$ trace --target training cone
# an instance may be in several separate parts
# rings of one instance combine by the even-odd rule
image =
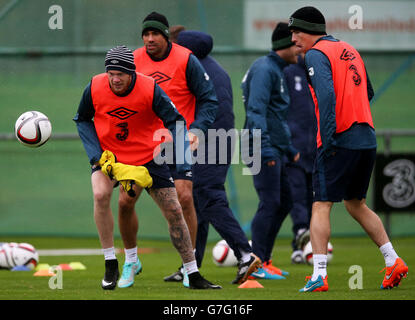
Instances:
[[[23,265],[24,266],[15,266],[15,267],[10,270],[12,271],[31,271],[33,270],[28,267]]]
[[[72,262],[68,265],[73,269],[71,270],[86,270],[85,264],[84,266],[81,262]]]
[[[35,269],[35,271],[45,270],[49,270],[50,266],[49,264],[38,264]]]
[[[59,264],[59,268],[60,267],[62,271],[70,271],[74,269],[68,264]]]
[[[48,270],[43,269],[41,270],[40,270],[33,274],[33,276],[55,276],[55,273],[51,272]]]
[[[258,281],[254,280],[248,280],[244,282],[237,288],[264,288]]]

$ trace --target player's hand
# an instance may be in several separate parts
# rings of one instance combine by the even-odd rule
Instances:
[[[104,150],[102,154],[98,164],[102,167],[107,161],[110,163],[114,163],[116,162],[116,158],[114,154],[110,151],[108,150]]]
[[[267,162],[267,166],[271,167],[276,165],[276,161],[274,160],[269,161]]]
[[[198,136],[191,132],[188,132],[188,135],[190,143],[190,147],[191,151],[195,151],[198,147],[199,141]]]
[[[300,153],[299,152],[294,156],[293,160],[294,162],[298,162],[300,158]]]

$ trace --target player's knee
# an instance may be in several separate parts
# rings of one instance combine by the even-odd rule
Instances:
[[[189,208],[194,206],[193,201],[193,196],[191,190],[188,190],[184,191],[177,195],[181,206],[185,209]]]
[[[176,201],[174,202],[170,205],[169,210],[170,211],[174,214],[178,215],[182,215],[183,213],[182,207],[180,203],[178,202],[180,201]]]
[[[344,201],[344,204],[347,211],[352,215],[353,215],[356,213],[357,213],[366,207],[365,201],[361,200],[354,199],[352,200],[348,200]]]
[[[118,204],[120,213],[132,211],[133,208],[134,210],[135,203],[134,198],[128,197],[120,197],[118,201]]]
[[[96,203],[101,204],[105,204],[110,202],[112,193],[111,192],[107,192],[104,190],[94,190],[93,195],[95,204]]]

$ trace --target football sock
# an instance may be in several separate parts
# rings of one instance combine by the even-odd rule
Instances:
[[[395,262],[395,261],[398,257],[391,243],[392,242],[387,242],[387,243],[383,245],[379,248],[384,257],[386,267],[392,267]]]
[[[198,268],[197,265],[196,260],[194,260],[192,261],[187,263],[183,263],[183,266],[188,275],[189,275],[195,272],[198,272]]]
[[[251,261],[251,252],[247,252],[240,249],[239,250],[240,254],[241,252],[241,259],[239,261],[243,262],[241,263],[247,263],[250,259]]]
[[[125,262],[128,263],[133,263],[137,262],[137,247],[133,247],[135,248],[128,249],[124,249],[125,255]]]
[[[108,248],[102,249],[104,256],[105,260],[112,260],[116,259],[115,252],[115,248],[113,247]]]
[[[246,263],[250,261],[251,257],[251,253],[247,252],[245,252],[241,250],[242,251],[240,251],[242,255],[241,258],[242,263]]]
[[[314,269],[313,274],[311,279],[312,281],[316,281],[319,275],[320,276],[321,274],[322,278],[325,278],[327,274],[327,255],[321,254],[313,254],[313,259]]]

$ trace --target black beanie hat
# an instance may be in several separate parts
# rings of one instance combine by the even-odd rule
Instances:
[[[279,22],[281,23],[278,23],[274,30],[272,34],[272,50],[279,50],[287,48],[295,44],[290,40],[292,36],[287,23]]]
[[[134,63],[134,56],[131,50],[124,45],[113,48],[107,52],[105,60],[105,66],[106,72],[110,70],[115,70],[123,72],[129,74],[135,73],[136,67]]]
[[[309,34],[318,35],[326,35],[326,28],[325,19],[323,15],[319,10],[314,7],[307,6],[299,9],[292,14],[289,20],[288,26],[290,30],[298,30]]]
[[[142,28],[142,36],[146,30],[151,29],[159,31],[167,40],[169,37],[169,24],[167,18],[163,15],[153,11],[153,12],[148,15],[143,21]]]

